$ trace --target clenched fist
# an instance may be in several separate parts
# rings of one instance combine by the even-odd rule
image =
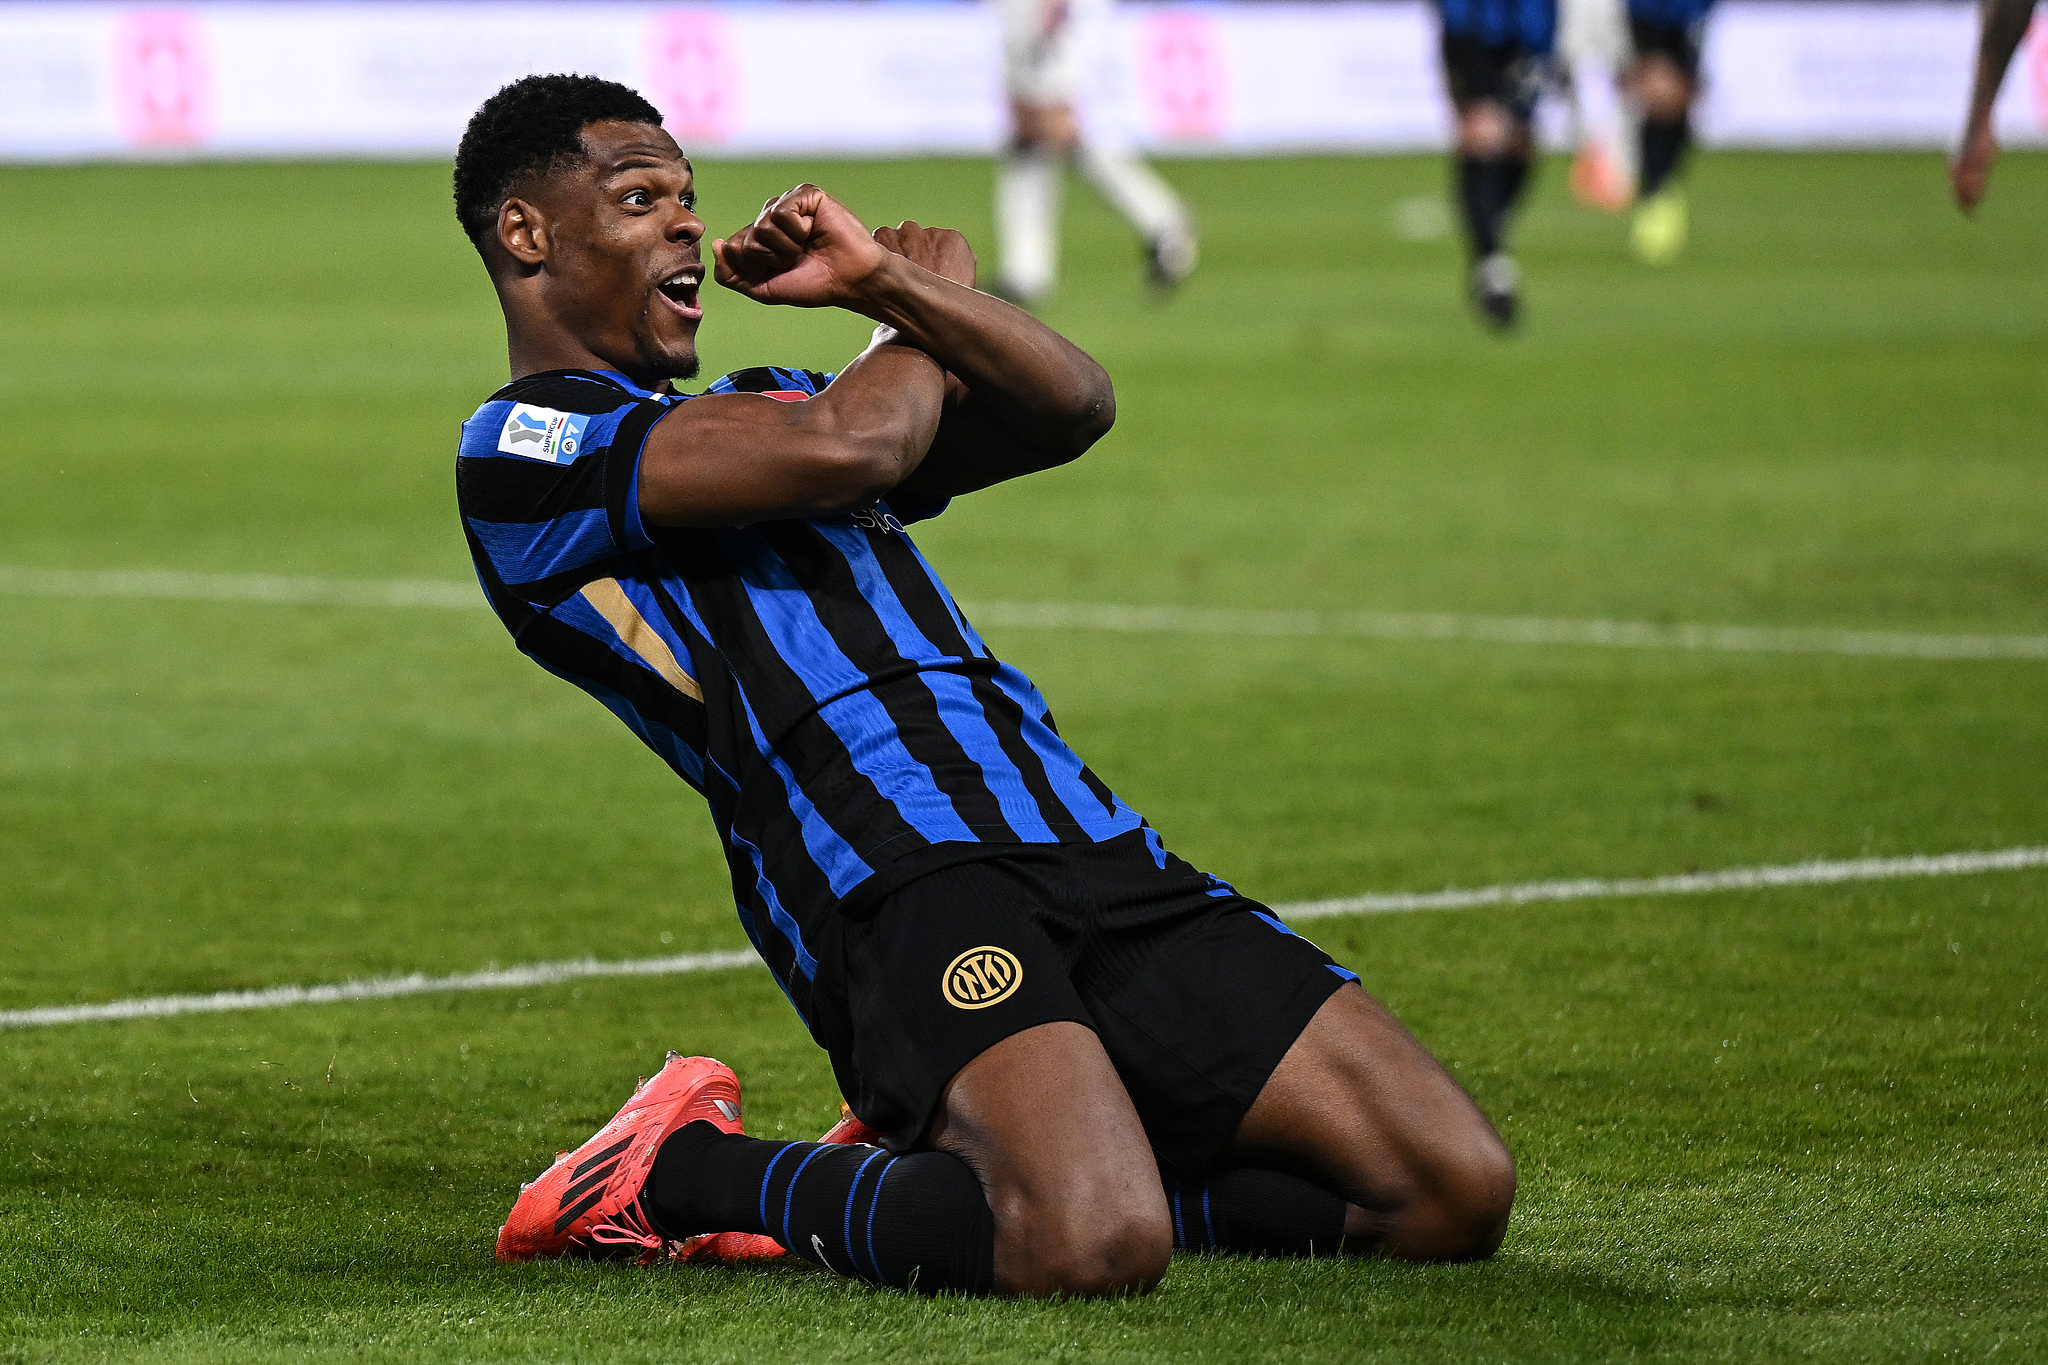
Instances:
[[[873,239],[883,248],[953,282],[972,287],[976,280],[977,261],[974,253],[963,234],[955,230],[923,227],[912,220],[907,220],[894,228],[884,227],[874,230]]]
[[[887,253],[853,214],[816,185],[804,184],[767,203],[754,223],[729,238],[712,242],[716,282],[759,302],[804,307],[844,306],[859,298],[862,286],[886,261]]]

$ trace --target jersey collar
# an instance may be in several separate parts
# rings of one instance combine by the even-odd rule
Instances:
[[[683,395],[663,393],[640,386],[619,372],[607,369],[596,369],[589,372],[605,379],[623,389],[636,398],[647,399],[667,404],[677,401]]]

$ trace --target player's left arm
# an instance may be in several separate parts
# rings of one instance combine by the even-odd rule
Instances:
[[[1114,421],[1114,391],[1103,368],[1072,343],[1024,311],[972,288],[976,259],[961,233],[906,223],[872,233],[882,258],[848,283],[826,280],[827,270],[807,253],[827,196],[806,184],[769,203],[753,225],[712,244],[718,282],[762,303],[846,307],[880,324],[871,355],[906,347],[934,360],[947,375],[945,400],[932,444],[891,494],[907,502],[932,503],[1078,458]]]
[[[925,459],[896,490],[899,501],[933,503],[1074,460],[1111,428],[1115,411],[1113,386],[1102,367],[1078,347],[1028,313],[972,288],[977,266],[972,250],[961,233],[906,223],[874,232],[877,243],[921,267],[883,321],[900,341],[930,353],[949,372],[948,395],[939,427]]]

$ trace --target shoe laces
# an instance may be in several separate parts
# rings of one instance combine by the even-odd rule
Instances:
[[[623,1208],[614,1218],[594,1225],[587,1234],[589,1240],[597,1244],[614,1246],[637,1245],[647,1254],[640,1259],[649,1260],[666,1246],[668,1239],[652,1228],[637,1200]]]

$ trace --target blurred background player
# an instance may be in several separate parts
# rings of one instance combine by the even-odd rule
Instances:
[[[1193,271],[1199,255],[1192,219],[1181,199],[1129,147],[1082,128],[1073,106],[1080,69],[1092,52],[1108,12],[1108,0],[999,0],[1003,37],[1004,76],[1012,117],[1012,139],[998,170],[995,205],[999,252],[996,292],[1025,305],[1041,301],[1057,282],[1058,229],[1066,166],[1071,160],[1089,184],[1133,226],[1145,245],[1152,284],[1170,290]]]
[[[1519,314],[1519,270],[1506,248],[1506,223],[1526,184],[1531,167],[1533,114],[1549,72],[1557,21],[1556,0],[1440,0],[1442,60],[1457,122],[1456,189],[1472,258],[1469,289],[1482,317],[1498,330],[1513,326]]]
[[[1625,0],[1559,0],[1557,50],[1568,81],[1579,147],[1568,178],[1574,198],[1584,205],[1614,214],[1625,213],[1634,203],[1638,161],[1639,120],[1631,102],[1620,97],[1619,81],[1634,59],[1628,33]]]
[[[1699,92],[1700,42],[1711,0],[1629,0],[1628,23],[1635,56],[1623,80],[1623,90],[1640,116],[1638,198],[1630,241],[1639,258],[1651,264],[1668,264],[1683,250],[1688,234],[1688,210],[1677,176],[1691,141],[1690,112]]]
[[[1986,191],[1989,170],[1998,153],[1991,122],[1992,109],[2008,67],[2029,26],[2036,0],[1984,0],[1981,10],[1981,28],[1972,90],[1961,147],[1951,166],[1951,187],[1956,201],[1966,214],[1972,214]]]

